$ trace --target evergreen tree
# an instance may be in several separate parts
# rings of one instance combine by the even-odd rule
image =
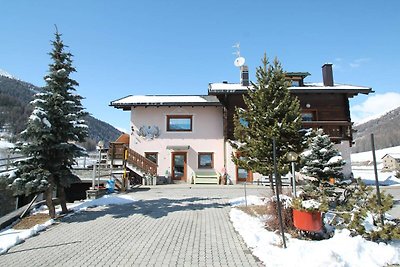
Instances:
[[[309,149],[302,153],[301,156],[302,166],[301,173],[311,177],[313,177],[321,181],[328,181],[330,177],[337,179],[343,178],[343,173],[341,172],[345,163],[341,156],[339,151],[335,148],[328,135],[324,134],[322,129],[317,129],[319,130],[309,132]]]
[[[76,70],[72,65],[72,54],[64,51],[66,47],[61,40],[61,34],[56,31],[55,39],[52,43],[54,49],[49,54],[53,61],[49,66],[49,72],[44,78],[46,82],[43,93],[36,94],[34,100],[30,103],[35,107],[29,119],[27,129],[21,135],[26,142],[19,144],[18,149],[27,156],[27,160],[19,162],[17,173],[8,179],[16,195],[23,193],[27,195],[45,191],[46,203],[49,208],[50,217],[55,217],[55,211],[52,199],[53,192],[56,188],[61,204],[63,213],[67,211],[64,188],[69,187],[71,183],[79,181],[79,177],[73,174],[71,170],[75,158],[85,154],[84,149],[76,145],[77,141],[82,143],[87,135],[87,127],[82,117],[86,115],[81,104],[82,97],[74,93],[77,82],[69,77]]]
[[[236,164],[241,167],[261,174],[266,176],[269,175],[272,181],[273,163],[273,146],[272,139],[276,139],[278,173],[282,174],[287,171],[286,153],[290,151],[300,152],[302,148],[300,129],[301,129],[301,116],[299,100],[295,97],[291,95],[288,89],[289,83],[285,78],[285,74],[279,61],[275,58],[274,63],[270,65],[265,54],[262,60],[262,66],[257,67],[256,74],[257,82],[252,84],[244,98],[246,108],[236,108],[236,112],[234,120],[235,129],[234,134],[236,141],[231,144],[235,147],[239,153],[240,157],[233,154],[233,159]]]

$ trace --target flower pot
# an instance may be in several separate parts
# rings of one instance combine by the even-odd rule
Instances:
[[[302,211],[294,209],[293,210],[293,222],[295,227],[300,230],[308,231],[313,232],[317,232],[321,230],[322,228],[322,221],[321,212],[317,211],[309,212],[311,211]]]

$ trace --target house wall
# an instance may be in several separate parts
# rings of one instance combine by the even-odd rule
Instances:
[[[181,152],[187,152],[187,182],[191,182],[192,173],[198,170],[198,152],[213,152],[214,170],[220,173],[224,166],[224,147],[223,124],[223,107],[210,106],[200,107],[196,106],[180,107],[173,106],[153,107],[149,107],[136,107],[131,109],[131,125],[132,129],[130,141],[130,148],[143,155],[147,152],[158,152],[158,164],[157,175],[164,176],[167,170],[171,174],[171,165],[172,161],[171,154],[174,150],[167,149],[167,146],[190,146],[189,150],[184,150]],[[192,132],[167,132],[167,115],[192,115]],[[148,139],[138,135],[138,129],[143,126],[157,126],[160,131],[159,137],[152,139]],[[201,169],[205,171],[211,169]]]
[[[389,155],[385,155],[382,160],[383,160],[383,169],[386,170],[390,170],[390,171],[394,170],[399,169],[399,165],[395,158]]]
[[[349,178],[350,177],[352,172],[351,165],[351,150],[350,146],[349,141],[343,141],[339,144],[335,144],[334,147],[340,152],[342,157],[346,162],[346,163],[343,167],[342,173],[343,172],[345,178]]]

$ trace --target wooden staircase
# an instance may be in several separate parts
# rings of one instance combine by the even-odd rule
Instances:
[[[131,149],[124,143],[115,142],[111,142],[110,147],[108,151],[110,160],[112,165],[117,164],[121,164],[125,167],[130,169],[132,171],[143,177],[146,175],[157,176],[157,164],[156,164],[137,152]]]

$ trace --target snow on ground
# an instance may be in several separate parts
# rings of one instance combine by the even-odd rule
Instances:
[[[353,176],[356,178],[360,178],[368,185],[375,185],[375,176],[373,162],[373,156],[371,151],[351,154],[352,168]],[[382,161],[382,157],[390,153],[400,153],[400,146],[396,147],[386,148],[384,149],[376,150],[375,154],[376,154],[377,165],[378,179],[380,185],[387,186],[400,186],[400,179],[395,177],[396,172],[382,172],[383,165]]]
[[[351,154],[351,161],[354,162],[364,162],[368,161],[372,162],[373,160],[373,156],[371,151],[368,151],[364,152]],[[378,150],[375,151],[376,159],[378,163],[382,162],[382,157],[386,155],[386,154],[395,153],[400,153],[400,146],[398,146],[394,147],[386,148]]]
[[[14,144],[4,140],[0,140],[0,149],[9,149],[14,147]]]
[[[247,205],[266,205],[265,198],[261,198],[256,196],[251,195],[246,197],[241,197],[233,199],[232,198],[229,202],[231,206],[241,206],[246,205],[246,201],[247,201]]]
[[[0,159],[6,158],[9,154],[9,149],[13,148],[14,146],[15,145],[9,142],[4,140],[0,140]],[[1,162],[0,164],[2,164]]]
[[[35,225],[33,228],[24,230],[15,230],[11,228],[6,229],[0,232],[0,255],[6,253],[8,249],[22,242],[26,239],[37,234],[39,232],[44,230],[55,222],[51,219],[43,224]],[[113,195],[115,194],[103,196],[102,198],[69,204],[68,207],[69,209],[74,210],[75,213],[83,211],[90,207],[100,206],[115,205],[120,205],[132,203],[137,201],[127,195]],[[44,212],[48,211],[44,209],[40,209],[33,212],[33,213]],[[57,213],[61,212],[61,208],[57,209]],[[74,213],[72,213],[66,216],[73,216]]]
[[[249,215],[233,207],[230,212],[230,218],[236,231],[242,236],[245,242],[255,256],[259,258],[266,266],[305,266],[309,267],[316,266],[358,266],[362,267],[377,266],[385,266],[388,264],[400,264],[400,241],[392,242],[388,244],[371,242],[364,239],[361,236],[351,237],[348,230],[336,231],[334,237],[326,240],[318,241],[309,241],[292,238],[287,234],[286,249],[281,247],[282,244],[280,235],[266,230],[264,224],[263,220]],[[244,205],[244,202],[240,203],[235,199],[235,205]],[[254,199],[254,196],[249,196],[249,199]]]
[[[353,168],[353,174],[355,178],[361,178],[364,183],[368,185],[375,185],[375,174],[373,168],[371,169],[358,169]],[[400,184],[400,179],[395,177],[396,172],[382,172],[378,170],[378,180],[380,185],[387,186],[399,186]]]

